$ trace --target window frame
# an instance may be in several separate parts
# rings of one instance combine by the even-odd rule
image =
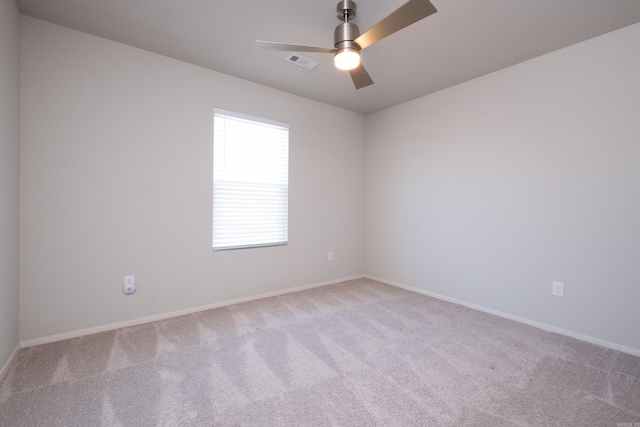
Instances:
[[[212,163],[213,206],[212,215],[212,248],[214,252],[232,250],[279,246],[288,245],[289,211],[288,197],[289,193],[289,158],[290,140],[289,123],[215,107],[213,112]],[[241,127],[241,122],[247,122],[247,129],[255,130],[263,126],[268,135],[258,141],[253,139],[245,144],[240,140],[234,141],[245,149],[253,144],[271,143],[276,151],[272,159],[273,175],[266,172],[268,179],[253,181],[250,177],[237,180],[222,178],[216,166],[216,144],[224,143],[225,167],[232,162],[226,158],[231,156],[228,143],[234,144],[233,137],[227,137],[227,124]],[[216,218],[219,208],[217,204],[243,206],[250,205],[247,210],[235,212],[238,216],[231,220],[220,220]],[[251,156],[251,150],[242,155],[236,155],[232,160],[246,160],[248,165],[257,160]],[[245,227],[257,230],[255,238],[248,242],[246,233],[238,231]],[[225,227],[224,223],[237,223],[241,216],[247,225],[234,225]],[[264,161],[272,156],[262,156],[260,160],[260,170],[271,170],[264,167]],[[238,193],[234,196],[221,196],[217,193],[234,193]],[[224,131],[219,130],[220,120],[224,121]],[[226,218],[230,217],[229,212],[233,213],[232,207],[226,210]],[[259,207],[265,204],[270,207],[261,212]],[[243,192],[254,195],[244,198],[240,197]],[[229,236],[237,240],[233,243],[228,243]],[[274,236],[268,239],[263,236],[270,234]],[[237,170],[229,174],[238,176]],[[227,231],[235,228],[235,234]],[[229,203],[230,199],[238,203]],[[285,136],[277,136],[278,132]],[[261,174],[256,172],[255,178]],[[226,122],[227,117],[232,122]],[[222,134],[223,141],[219,140]]]

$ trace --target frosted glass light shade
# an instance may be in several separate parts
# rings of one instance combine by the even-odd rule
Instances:
[[[334,57],[334,61],[335,65],[338,69],[345,70],[350,70],[354,69],[358,67],[360,63],[360,54],[356,49],[346,48],[337,52]]]

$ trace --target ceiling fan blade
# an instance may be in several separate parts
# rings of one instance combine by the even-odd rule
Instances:
[[[361,64],[356,68],[349,71],[350,74],[356,88],[359,89],[373,84],[373,81],[362,64]]]
[[[408,2],[376,24],[356,39],[355,42],[363,49],[392,34],[438,11],[429,0],[409,0]]]
[[[330,48],[311,46],[283,43],[256,40],[256,46],[259,50],[272,51],[288,51],[311,52],[329,53],[333,53],[337,50],[334,48]]]

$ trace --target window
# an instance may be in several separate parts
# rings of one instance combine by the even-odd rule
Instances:
[[[288,124],[246,115],[216,108],[214,112],[213,169],[213,250],[219,250],[278,245],[286,245],[288,238],[288,160],[289,138]]]

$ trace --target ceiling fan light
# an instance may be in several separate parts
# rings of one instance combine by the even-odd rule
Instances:
[[[345,48],[337,51],[334,57],[334,61],[335,65],[338,69],[345,70],[351,70],[357,68],[360,64],[360,55],[358,49],[349,48]]]

